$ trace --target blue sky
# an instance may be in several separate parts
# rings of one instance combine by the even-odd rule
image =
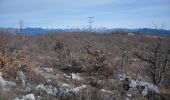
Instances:
[[[88,17],[90,16],[94,16],[94,20],[93,27],[97,27],[120,28],[154,28],[154,25],[151,23],[154,23],[160,28],[170,29],[170,0],[0,0],[0,27],[18,27],[19,25],[19,20],[22,19],[24,24],[24,27],[48,27],[52,28],[63,27],[87,27],[88,25]]]

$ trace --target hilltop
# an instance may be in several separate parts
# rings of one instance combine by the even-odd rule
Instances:
[[[170,63],[169,57],[170,51],[170,41],[169,37],[163,37],[143,35],[139,35],[128,33],[115,32],[111,34],[99,34],[86,32],[70,32],[42,34],[37,34],[29,36],[25,35],[13,35],[2,32],[0,36],[0,99],[5,100],[79,100],[83,99],[84,100],[119,100],[123,99],[130,100],[149,100],[152,98],[155,100],[167,100],[170,96],[170,79],[169,75],[170,69],[169,67]]]

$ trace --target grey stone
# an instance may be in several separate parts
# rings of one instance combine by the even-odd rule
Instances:
[[[137,86],[137,82],[134,80],[130,80],[129,87],[132,88],[136,88]]]
[[[36,100],[34,94],[27,94],[27,95],[22,97],[21,99],[19,98],[15,98],[14,100]]]
[[[0,87],[3,88],[4,88],[8,86],[16,86],[16,83],[14,82],[4,80],[2,76],[2,73],[0,71]]]
[[[25,87],[26,82],[24,81],[26,81],[26,77],[22,71],[18,71],[17,73],[19,80],[20,78],[22,82],[22,86]]]

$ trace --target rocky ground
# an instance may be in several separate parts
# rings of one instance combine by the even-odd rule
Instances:
[[[107,78],[93,77],[89,76],[89,77],[83,75],[79,73],[65,73],[56,69],[50,68],[34,68],[36,74],[33,81],[29,80],[25,74],[24,72],[20,71],[16,72],[18,77],[14,80],[13,81],[4,79],[3,77],[3,73],[0,73],[0,84],[1,92],[0,96],[1,100],[7,99],[12,100],[58,100],[76,100],[74,99],[81,100],[91,100],[89,99],[96,100],[96,99],[103,100],[118,100],[122,99],[129,100],[147,100],[148,96],[150,96],[150,93],[157,94],[159,94],[159,88],[147,82],[140,80],[134,79],[131,77],[124,74],[118,75],[117,77]],[[35,81],[37,82],[32,82]],[[13,95],[8,95],[11,94]]]

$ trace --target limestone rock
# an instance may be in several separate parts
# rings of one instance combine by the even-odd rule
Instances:
[[[23,100],[35,100],[34,94],[28,94],[25,96],[23,96]]]
[[[4,88],[8,86],[16,86],[16,83],[14,82],[4,80],[2,76],[2,73],[0,71],[0,87]]]
[[[43,70],[49,73],[54,71],[53,70],[52,68],[51,68],[44,68]]]
[[[34,94],[27,94],[26,96],[22,96],[24,97],[20,99],[21,98],[16,98],[13,100],[36,100]]]
[[[17,74],[19,79],[21,79],[22,83],[23,88],[24,87],[26,83],[26,81],[25,83],[26,77],[22,71],[18,71]]]
[[[137,87],[137,82],[134,80],[130,80],[129,87],[131,88],[133,88]]]
[[[80,80],[83,79],[79,76],[78,72],[77,74],[73,73],[71,73],[71,78],[76,80]]]

